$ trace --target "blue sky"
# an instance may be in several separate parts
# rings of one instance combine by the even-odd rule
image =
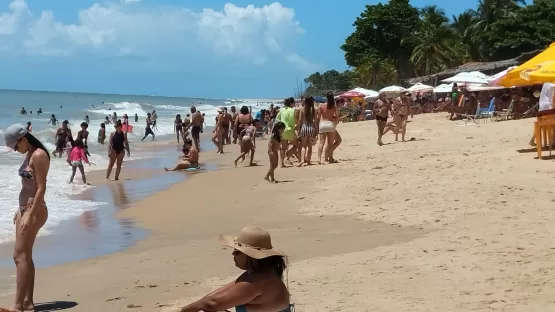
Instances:
[[[247,97],[281,97],[291,95],[298,81],[315,71],[323,71],[334,68],[340,70],[346,69],[342,51],[339,47],[353,30],[352,23],[365,6],[379,1],[339,0],[283,0],[279,2],[252,0],[221,1],[217,0],[190,1],[166,0],[0,0],[0,53],[3,60],[0,64],[0,88],[63,91],[230,98]],[[435,4],[445,9],[449,16],[476,6],[477,0],[466,1],[412,0],[412,4],[419,7]]]

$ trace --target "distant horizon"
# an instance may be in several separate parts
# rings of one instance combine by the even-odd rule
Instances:
[[[0,88],[0,92],[8,91],[9,92],[13,91],[18,92],[25,92],[48,93],[62,93],[73,94],[96,95],[119,96],[147,97],[175,98],[199,99],[222,100],[243,100],[241,99],[250,100],[281,100],[287,98],[288,96],[274,98],[270,97],[265,98],[253,97],[252,98],[248,97],[226,98],[213,97],[185,96],[179,95],[175,96],[167,95],[158,95],[136,94],[110,93],[89,92],[81,91],[68,91],[46,90],[17,89],[8,89]]]

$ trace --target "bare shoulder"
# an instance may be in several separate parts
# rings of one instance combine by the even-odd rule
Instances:
[[[31,155],[29,163],[34,166],[37,165],[45,166],[49,167],[50,160],[49,156],[45,150],[41,149],[36,149]]]

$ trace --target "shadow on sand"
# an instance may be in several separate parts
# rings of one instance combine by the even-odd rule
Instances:
[[[73,308],[77,306],[78,304],[77,302],[69,301],[54,301],[50,302],[47,302],[35,304],[35,311],[39,312],[40,311],[44,312],[55,311],[59,311]]]

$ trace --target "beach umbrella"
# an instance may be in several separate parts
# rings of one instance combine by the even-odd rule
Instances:
[[[453,84],[441,84],[433,89],[433,93],[448,93],[452,92]]]
[[[500,81],[503,79],[504,79],[508,72],[517,67],[518,66],[512,66],[488,78],[488,86],[498,86]]]
[[[551,83],[555,82],[555,60],[549,61],[538,64],[538,65],[525,70],[521,71],[520,76],[523,79],[529,82],[529,84],[536,84]]]
[[[377,98],[379,94],[379,92],[369,89],[367,89],[358,87],[351,90],[349,91],[357,92],[361,93],[365,95],[365,98]]]
[[[468,90],[472,92],[483,91],[487,91],[503,89],[505,88],[502,86],[493,86],[475,85],[469,85],[467,88]]]
[[[379,93],[399,93],[405,91],[406,91],[406,89],[400,86],[392,85],[379,90]]]
[[[555,43],[552,43],[548,48],[528,61],[517,67],[509,71],[502,80],[499,81],[499,85],[507,87],[518,86],[531,85],[535,83],[530,77],[530,73],[538,71],[542,71],[542,67],[546,67],[549,65],[543,63],[555,61]]]
[[[452,77],[442,80],[442,82],[457,83],[480,84],[487,84],[488,82],[488,76],[482,73],[477,71],[472,71],[474,72],[462,72]]]
[[[433,91],[434,89],[434,87],[424,84],[420,83],[416,83],[416,84],[407,89],[407,91],[412,92],[426,92]]]
[[[339,95],[340,98],[347,98],[362,97],[362,99],[366,95],[360,92],[352,91],[348,91]]]

